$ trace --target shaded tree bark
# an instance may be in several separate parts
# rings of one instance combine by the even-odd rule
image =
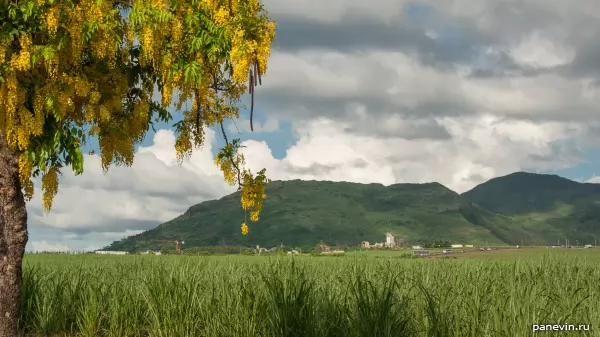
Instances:
[[[18,154],[10,148],[4,140],[4,135],[0,131],[0,337],[16,337],[18,333],[18,325],[21,293],[22,271],[22,263],[26,244],[28,240],[26,205],[19,178]]]

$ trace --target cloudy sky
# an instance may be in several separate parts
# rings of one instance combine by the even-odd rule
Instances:
[[[270,178],[392,183],[437,181],[460,193],[488,179],[517,171],[555,173],[575,180],[599,182],[600,168],[600,3],[595,0],[425,0],[413,2],[402,0],[265,0],[265,5],[278,24],[278,34],[263,85],[257,88],[258,127],[250,134],[246,115],[236,122],[250,168],[266,168]],[[30,250],[71,250],[94,249],[176,217],[193,204],[232,193],[211,161],[221,139],[209,130],[206,145],[181,166],[175,164],[173,133],[166,127],[149,135],[138,152],[133,168],[114,168],[104,176],[97,156],[87,156],[83,176],[75,177],[66,171],[52,213],[45,215],[38,195],[29,205]],[[234,125],[228,126],[232,134],[239,133]]]

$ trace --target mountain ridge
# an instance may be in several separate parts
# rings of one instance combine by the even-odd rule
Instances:
[[[407,237],[410,242],[421,242],[429,240],[440,240],[476,244],[545,244],[567,236],[589,241],[600,233],[600,224],[594,217],[600,218],[600,186],[576,182],[559,176],[519,172],[491,179],[462,194],[457,193],[437,182],[421,183],[400,183],[388,185],[308,180],[272,181],[266,188],[267,197],[260,222],[251,225],[249,236],[242,236],[238,228],[244,220],[244,211],[239,207],[239,192],[191,206],[181,215],[149,231],[114,242],[105,249],[137,251],[156,248],[156,242],[163,240],[186,240],[186,247],[222,245],[255,246],[273,246],[284,242],[289,246],[310,247],[322,242],[332,245],[357,245],[362,241],[381,241],[385,232],[389,231],[398,236]],[[528,198],[535,200],[521,205]]]

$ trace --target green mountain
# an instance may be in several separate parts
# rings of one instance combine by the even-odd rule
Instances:
[[[581,183],[573,181],[554,175],[548,175],[519,172],[505,176],[492,179],[460,195],[464,200],[474,203],[492,212],[505,215],[520,225],[507,231],[503,241],[519,242],[522,240],[539,244],[565,243],[565,239],[569,239],[569,244],[576,244],[576,240],[581,244],[595,243],[596,238],[600,239],[600,184]]]
[[[153,229],[111,244],[105,249],[136,251],[159,248],[164,240],[184,240],[186,248],[202,246],[255,246],[271,247],[281,244],[294,247],[313,247],[321,241],[331,245],[358,245],[361,241],[382,242],[387,231],[410,242],[443,240],[458,243],[480,245],[551,244],[568,239],[574,244],[578,241],[582,244],[593,243],[600,230],[600,185],[580,183],[556,176],[525,173],[515,173],[488,181],[461,195],[454,192],[438,183],[381,185],[318,181],[276,181],[267,185],[267,195],[260,221],[251,225],[248,236],[241,236],[240,227],[245,217],[239,203],[239,194],[235,193],[217,200],[207,201],[191,207],[182,215]]]
[[[105,249],[114,250],[135,250],[156,249],[158,240],[185,240],[185,247],[224,245],[260,246],[270,247],[282,244],[295,247],[313,247],[321,241],[331,245],[358,245],[362,241],[379,242],[384,241],[386,232],[392,232],[395,236],[405,237],[412,242],[420,240],[445,240],[455,242],[478,244],[504,244],[495,233],[497,223],[506,223],[509,227],[512,220],[487,212],[482,212],[479,207],[463,201],[459,195],[438,183],[381,185],[356,183],[294,180],[271,182],[266,189],[267,196],[260,221],[251,225],[248,236],[241,236],[240,226],[244,219],[244,213],[240,206],[238,193],[231,194],[219,200],[207,201],[191,207],[182,215],[153,229],[114,243]]]

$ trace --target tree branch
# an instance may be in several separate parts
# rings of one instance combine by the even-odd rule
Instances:
[[[249,89],[251,96],[250,118],[249,123],[250,121],[250,128],[253,133],[253,118],[254,98],[254,87],[255,83],[252,69],[250,69],[249,82]]]
[[[241,189],[244,185],[242,182],[241,175],[241,171],[239,167],[233,158],[229,159],[231,160],[232,165],[236,171],[237,175],[238,183],[238,189]],[[222,121],[219,122],[222,134],[222,135],[227,145],[231,145],[230,144],[228,140],[224,126]]]

